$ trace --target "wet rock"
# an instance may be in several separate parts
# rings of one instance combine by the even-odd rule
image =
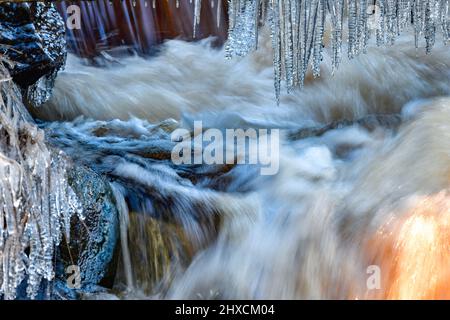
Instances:
[[[50,282],[43,280],[34,299],[41,300],[53,299],[58,300],[69,300],[78,299],[84,295],[93,292],[97,293],[113,287],[119,252],[117,244],[119,235],[119,223],[115,200],[108,182],[103,178],[87,168],[74,166],[68,173],[68,180],[82,204],[84,220],[80,220],[77,216],[72,216],[70,235],[69,239],[63,238],[58,251],[55,267],[55,279]],[[26,277],[17,289],[17,300],[30,300],[26,292],[28,277]],[[79,284],[74,273],[77,269],[80,273]],[[76,268],[70,269],[71,266]]]
[[[65,65],[66,55],[65,28],[64,21],[51,3],[36,2],[32,3],[20,3],[8,2],[0,4],[0,54],[10,61],[9,70],[15,82],[22,89],[24,100],[30,107],[38,107],[49,99],[57,73]]]
[[[369,115],[359,119],[355,120],[345,120],[335,121],[327,125],[320,127],[315,127],[303,128],[289,132],[288,137],[291,140],[296,140],[303,139],[311,137],[316,137],[321,136],[327,132],[331,130],[340,129],[351,126],[357,125],[369,131],[373,131],[377,128],[380,127],[388,129],[397,129],[400,125],[402,121],[401,116],[397,114],[377,114],[375,115]]]
[[[119,235],[119,226],[118,213],[114,197],[109,183],[103,178],[88,168],[77,166],[67,173],[69,182],[82,204],[84,221],[75,216],[72,219],[70,239],[61,243],[59,261],[57,265],[57,281],[63,282],[65,286],[60,287],[59,294],[63,296],[72,295],[70,291],[75,283],[73,278],[68,278],[74,273],[67,267],[74,266],[79,268],[81,278],[79,284],[80,292],[98,291],[98,286],[111,287],[113,284],[117,259],[116,254],[117,243]]]

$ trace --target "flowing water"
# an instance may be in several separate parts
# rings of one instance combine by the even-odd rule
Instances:
[[[412,47],[412,37],[405,36],[393,47],[384,48],[370,47],[367,54],[342,63],[339,71],[331,75],[331,59],[325,53],[321,78],[307,77],[305,89],[282,95],[279,108],[274,99],[272,59],[267,35],[262,35],[261,49],[245,58],[226,60],[224,50],[211,47],[211,40],[191,43],[175,40],[167,42],[156,56],[150,58],[130,57],[109,61],[101,68],[91,66],[74,56],[69,56],[67,69],[58,76],[52,101],[34,113],[43,121],[49,140],[74,159],[109,177],[113,185],[121,215],[121,257],[113,289],[89,298],[300,298],[304,299],[327,298],[352,299],[377,298],[449,298],[447,287],[450,279],[449,239],[450,192],[450,50],[438,43],[430,55]],[[169,158],[173,145],[169,134],[180,126],[191,129],[193,120],[202,120],[204,128],[281,128],[280,169],[276,176],[261,176],[257,165],[174,165]],[[379,289],[367,285],[374,265],[382,272]]]

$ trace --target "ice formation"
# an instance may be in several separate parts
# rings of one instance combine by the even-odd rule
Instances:
[[[227,49],[228,57],[244,55],[257,47],[258,29],[266,21],[270,24],[274,54],[275,86],[277,98],[279,98],[281,81],[285,81],[288,91],[295,87],[302,86],[307,72],[311,67],[314,76],[319,76],[325,37],[326,26],[330,26],[331,52],[333,71],[337,68],[341,60],[344,40],[348,42],[348,55],[350,59],[365,51],[370,37],[375,37],[377,45],[392,45],[405,27],[412,26],[415,36],[415,44],[418,48],[420,39],[424,37],[426,50],[430,52],[435,42],[437,32],[442,33],[444,42],[450,42],[450,21],[449,0],[256,0],[229,0],[229,16],[230,22]]]
[[[61,241],[64,233],[68,237],[72,213],[82,214],[75,194],[68,184],[66,178],[66,160],[63,154],[52,151],[44,144],[44,134],[31,120],[21,101],[19,93],[0,61],[0,298],[9,299],[16,298],[18,286],[25,280],[27,281],[26,291],[29,298],[35,298],[39,291],[43,279],[51,281],[54,277],[55,248]]]
[[[257,48],[259,29],[266,24],[270,26],[272,38],[276,96],[279,98],[282,80],[286,83],[287,90],[302,86],[308,70],[312,70],[314,77],[319,76],[324,47],[328,46],[334,72],[338,68],[345,50],[350,59],[366,51],[370,38],[378,45],[393,45],[397,37],[406,29],[410,29],[415,36],[412,45],[425,47],[426,52],[431,52],[439,33],[445,43],[450,42],[450,0],[228,0],[228,13],[229,21],[228,40],[226,46],[226,57],[243,56]],[[192,10],[193,36],[197,38],[203,10],[202,6],[208,5],[216,9],[216,25],[220,27],[221,11],[223,0],[189,0]],[[176,8],[180,8],[179,0],[174,0]],[[152,8],[156,8],[156,0],[152,0]],[[137,6],[139,2],[133,1],[132,5]],[[145,0],[144,7],[150,5]]]
[[[308,70],[312,70],[314,77],[319,76],[324,47],[329,47],[334,72],[339,66],[343,53],[346,49],[350,59],[365,51],[371,37],[378,45],[393,45],[397,37],[406,29],[411,29],[415,36],[415,47],[424,45],[426,52],[430,52],[434,45],[438,34],[442,34],[442,38],[445,43],[450,42],[450,0],[228,0],[228,13],[229,21],[228,40],[226,46],[227,57],[243,56],[257,48],[259,29],[266,24],[270,26],[272,38],[276,96],[279,101],[281,82],[285,81],[288,92],[297,87],[302,87]],[[216,10],[217,27],[221,25],[221,12],[223,0],[188,0],[192,7],[193,37],[197,38],[202,14],[202,6],[209,5]],[[174,0],[176,8],[180,8],[180,0]],[[152,6],[155,10],[157,0],[152,0]],[[132,5],[137,6],[139,2],[133,1]],[[144,6],[150,6],[146,0]]]

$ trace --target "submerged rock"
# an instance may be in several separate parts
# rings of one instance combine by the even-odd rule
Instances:
[[[30,3],[20,3],[9,2],[0,4],[0,54],[10,61],[8,68],[15,82],[22,90],[24,100],[30,107],[37,107],[49,100],[57,73],[65,65],[66,57],[65,26],[62,18],[51,3],[36,2]]]
[[[373,115],[368,115],[359,119],[355,120],[343,120],[335,121],[329,124],[323,126],[303,128],[295,130],[291,130],[288,134],[288,138],[291,140],[298,140],[307,138],[312,137],[317,137],[321,136],[327,132],[333,130],[340,129],[356,125],[369,131],[373,131],[378,128],[382,127],[383,128],[395,130],[401,125],[402,119],[400,115],[396,114],[375,114]]]
[[[131,248],[139,248],[139,250],[130,250],[130,254],[129,261],[131,269],[132,286],[136,285],[146,296],[155,295],[156,292],[165,293],[171,282],[178,272],[183,268],[187,268],[195,253],[199,250],[190,238],[181,224],[174,221],[166,221],[160,218],[156,218],[144,213],[130,212],[129,215],[128,238],[128,246]],[[121,286],[126,283],[126,276],[119,272],[115,289],[120,292]],[[125,268],[122,261],[120,270]]]

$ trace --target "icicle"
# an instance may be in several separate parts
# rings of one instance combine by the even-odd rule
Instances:
[[[275,84],[275,91],[277,104],[279,104],[280,91],[281,75],[282,65],[281,50],[282,52],[281,45],[281,37],[279,36],[280,32],[280,22],[279,17],[280,19],[279,10],[280,4],[282,0],[273,0],[271,4],[271,14],[270,18],[271,22],[271,35],[274,54],[273,57],[274,70]]]
[[[201,0],[195,0],[194,9],[194,19],[193,34],[193,38],[196,38],[197,32],[197,28],[200,23],[201,7]]]
[[[339,66],[341,60],[342,44],[343,21],[344,17],[344,0],[328,0],[328,9],[330,13],[331,18],[332,56],[332,69],[333,73]]]
[[[285,80],[288,91],[303,84],[307,72],[310,68],[314,76],[319,76],[324,44],[324,30],[328,18],[331,28],[331,56],[333,73],[340,65],[344,30],[344,19],[347,19],[348,49],[348,57],[353,58],[365,52],[372,32],[376,31],[376,45],[392,45],[403,30],[412,25],[415,37],[415,44],[418,48],[420,38],[424,37],[426,52],[430,52],[436,40],[436,33],[441,32],[445,43],[450,43],[450,21],[449,0],[289,0],[229,0],[229,37],[226,47],[226,57],[243,56],[256,48],[259,27],[261,26],[260,21],[269,21],[272,37],[275,86],[277,101],[279,100],[281,82]]]
[[[0,60],[0,296],[6,299],[15,299],[18,285],[28,276],[26,292],[30,298],[35,298],[43,278],[50,281],[54,278],[54,262],[55,248],[60,242],[63,234],[68,238],[70,229],[70,219],[73,213],[81,214],[81,208],[75,194],[68,184],[66,178],[67,161],[62,154],[56,154],[50,151],[45,145],[43,131],[29,121],[25,108],[20,103],[21,99],[17,90],[9,80]]]
[[[325,20],[326,16],[325,5],[325,0],[319,0],[317,4],[317,18],[313,32],[314,36],[313,53],[313,73],[314,77],[320,76],[320,64],[322,60],[323,41],[325,28]]]
[[[229,27],[228,40],[226,46],[226,54],[228,58],[235,56],[244,56],[257,47],[257,34],[259,19],[259,4],[260,0],[229,0]]]
[[[221,22],[221,17],[222,11],[221,13],[222,7],[222,0],[218,0],[217,9],[217,14],[216,12],[217,20],[217,27],[219,30]]]

